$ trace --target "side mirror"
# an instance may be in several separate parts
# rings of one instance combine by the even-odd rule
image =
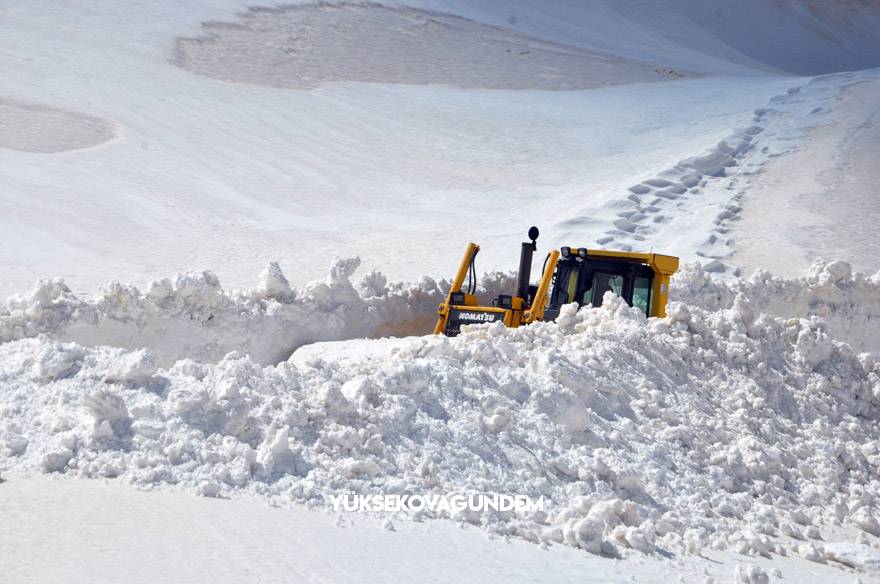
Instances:
[[[528,236],[530,240],[534,243],[537,239],[539,236],[539,230],[536,226],[532,226],[529,230],[528,232]]]

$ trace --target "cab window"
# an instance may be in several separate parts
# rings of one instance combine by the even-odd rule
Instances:
[[[606,291],[610,291],[619,296],[623,296],[624,279],[622,275],[616,274],[612,274],[601,272],[595,272],[593,278],[593,292],[592,296],[593,302],[593,306],[597,307],[602,305],[603,297]]]
[[[634,278],[633,289],[632,306],[637,307],[649,317],[651,314],[651,308],[652,300],[651,296],[652,280],[650,277],[638,276]]]
[[[580,305],[585,306],[592,303],[592,288],[593,290],[592,282],[592,278],[588,278],[585,289],[582,295]]]

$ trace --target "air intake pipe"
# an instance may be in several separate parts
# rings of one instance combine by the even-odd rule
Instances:
[[[528,232],[528,236],[531,242],[522,242],[516,295],[523,299],[524,304],[528,304],[529,298],[528,299],[533,254],[537,249],[536,241],[539,235],[539,231],[536,226],[532,226]]]

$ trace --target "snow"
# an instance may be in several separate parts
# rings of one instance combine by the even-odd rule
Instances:
[[[876,581],[880,530],[880,434],[880,274],[873,234],[880,13],[871,2],[660,2],[444,0],[247,7],[239,1],[61,4],[41,0],[0,8],[0,295],[0,382],[0,521],[16,528],[0,533],[0,569],[18,581],[216,579],[402,581],[624,581],[669,582]],[[480,241],[479,272],[511,268],[523,232],[535,222],[542,227],[541,249],[569,245],[659,251],[683,257],[666,319],[647,319],[611,295],[599,309],[566,307],[557,321],[511,330],[491,325],[468,327],[458,339],[426,336],[466,240]],[[402,512],[372,516],[328,514],[325,495],[488,492],[544,497],[546,512]],[[483,278],[483,297],[511,291],[512,275],[495,271]]]
[[[240,14],[241,23],[205,23],[205,36],[177,41],[176,60],[188,70],[223,80],[306,90],[335,82],[348,81],[403,84],[442,84],[468,88],[572,90],[615,84],[663,80],[684,74],[647,63],[640,63],[541,40],[452,15],[406,7],[395,8],[374,4],[322,4],[251,9]],[[351,59],[354,54],[370,55],[368,59]]]
[[[816,256],[848,258],[855,268],[865,271],[877,270],[880,253],[876,240],[877,216],[874,208],[878,169],[874,163],[880,142],[880,109],[878,105],[879,81],[868,78],[849,83],[842,88],[832,116],[825,110],[819,114],[825,121],[810,130],[797,143],[797,151],[777,159],[755,177],[742,202],[741,222],[733,224],[730,236],[735,242],[732,262],[749,271],[762,267],[779,275],[794,276],[803,272]]]
[[[748,278],[720,281],[710,277],[710,273],[694,264],[680,271],[672,280],[672,297],[711,310],[734,307],[737,297],[743,294],[755,311],[764,312],[783,318],[812,318],[826,328],[830,337],[848,343],[858,352],[880,353],[880,338],[876,333],[880,319],[879,272],[872,275],[853,271],[849,263],[839,260],[831,262],[816,259],[803,276],[796,278],[777,277],[765,270],[757,270]]]
[[[833,543],[823,546],[825,558],[834,561],[875,574],[880,572],[880,550],[868,545],[863,544],[841,543]]]
[[[703,558],[671,559],[651,555],[629,563],[606,559],[558,545],[545,549],[520,540],[489,539],[473,529],[463,529],[444,521],[416,523],[396,522],[394,531],[382,527],[380,521],[359,515],[330,515],[297,508],[274,508],[250,499],[223,500],[194,497],[186,493],[137,491],[125,485],[91,480],[32,478],[11,478],[0,486],[0,521],[16,528],[0,530],[0,569],[9,580],[22,583],[89,581],[123,581],[135,584],[187,580],[227,583],[311,581],[334,582],[445,583],[451,580],[495,584],[543,581],[605,583],[643,582],[649,584],[676,581],[698,584],[731,582],[738,567],[759,566],[769,573],[776,569],[787,581],[803,582],[811,579],[832,584],[852,584],[854,576],[842,570],[794,557],[776,559],[772,564],[763,558],[745,559],[730,553],[707,551]],[[30,562],[26,559],[43,556],[52,561]]]
[[[0,99],[0,115],[4,121],[0,128],[0,148],[37,153],[51,153],[95,147],[116,137],[116,131],[111,124],[103,120],[43,106],[39,104],[25,103],[7,99]]]
[[[653,1],[649,0],[593,0],[578,2],[567,0],[549,0],[536,4],[527,0],[427,0],[416,2],[391,2],[395,4],[417,5],[461,15],[498,26],[509,27],[531,34],[638,60],[661,61],[680,68],[715,74],[738,74],[755,69],[787,72],[796,75],[816,75],[844,70],[876,68],[879,43],[877,36],[878,15],[874,3],[848,0],[832,0],[824,2],[743,0],[734,4],[700,0]]]
[[[600,309],[565,307],[557,321],[514,330],[498,325],[468,326],[455,340],[440,336],[309,346],[274,366],[263,366],[243,352],[231,352],[218,361],[199,363],[188,357],[161,368],[153,351],[63,343],[42,334],[0,345],[3,468],[14,473],[58,473],[93,478],[115,478],[138,486],[181,489],[208,497],[257,496],[275,505],[325,505],[327,494],[516,493],[546,500],[545,512],[401,512],[403,519],[445,518],[477,526],[491,534],[579,548],[597,555],[629,557],[632,553],[693,554],[707,548],[758,557],[800,555],[815,561],[840,525],[878,535],[875,474],[880,460],[877,420],[880,414],[880,362],[829,336],[825,322],[807,314],[779,319],[759,312],[761,296],[746,284],[732,287],[690,267],[685,273],[693,283],[702,282],[703,305],[671,302],[666,320],[649,319],[609,293]],[[880,281],[853,274],[846,265],[830,264],[801,280],[775,282],[769,277],[756,289],[772,297],[816,295],[865,294],[876,302]],[[359,322],[365,301],[346,280],[356,262],[339,261],[327,283],[313,283],[291,296],[308,301],[262,299],[265,313],[308,307],[355,307],[346,313]],[[184,278],[188,296],[230,313],[215,296]],[[65,327],[51,316],[49,332],[64,337]],[[21,330],[42,332],[20,319]],[[740,577],[762,580],[753,570]],[[87,303],[73,310],[89,315]]]
[[[70,341],[89,346],[112,346],[138,350],[147,347],[163,367],[187,358],[203,362],[217,361],[232,350],[242,352],[261,365],[276,364],[304,345],[315,344],[305,350],[318,354],[328,347],[320,342],[373,337],[421,335],[433,330],[437,305],[443,298],[449,283],[425,278],[417,283],[389,283],[383,274],[372,271],[357,279],[358,260],[354,258],[334,260],[327,278],[306,284],[300,289],[291,288],[278,263],[271,263],[259,276],[255,289],[226,290],[211,272],[183,274],[151,282],[144,288],[113,281],[91,298],[73,294],[63,280],[40,281],[27,293],[14,295],[0,305],[0,342],[45,335],[60,341]],[[732,308],[738,295],[744,296],[755,310],[783,318],[799,317],[820,319],[832,338],[849,343],[856,351],[880,353],[876,328],[880,319],[880,276],[854,272],[846,262],[817,262],[800,278],[782,278],[761,270],[746,279],[718,280],[698,263],[683,266],[672,280],[671,297],[710,311]],[[487,301],[514,288],[514,274],[493,273],[481,278],[480,297]],[[389,339],[390,345],[358,340],[347,345],[347,357],[356,358],[399,343]]]
[[[575,91],[469,89],[444,85],[336,82],[306,92],[218,81],[172,65],[177,39],[202,36],[201,22],[236,23],[244,6],[232,1],[181,3],[164,0],[137,7],[111,3],[97,7],[41,2],[3,9],[0,67],[16,74],[6,76],[2,99],[60,109],[111,123],[118,137],[100,147],[51,155],[0,148],[0,296],[21,292],[38,279],[63,277],[76,293],[91,293],[107,280],[138,281],[177,272],[212,270],[230,287],[249,286],[256,266],[279,260],[297,286],[322,275],[333,255],[361,256],[367,269],[380,269],[394,279],[447,278],[467,239],[483,242],[480,269],[507,269],[522,233],[534,222],[544,227],[547,245],[616,245],[658,249],[688,258],[724,256],[728,247],[715,222],[742,192],[723,179],[673,200],[653,196],[635,205],[628,188],[674,170],[679,163],[732,149],[738,162],[775,146],[764,139],[777,133],[770,111],[755,121],[756,110],[775,110],[774,97],[797,118],[796,129],[823,122],[813,109],[835,112],[835,78],[822,83],[829,89],[786,100],[788,90],[807,85],[810,80],[772,73],[773,68],[802,73],[772,59],[787,54],[823,74],[837,70],[855,54],[866,60],[874,56],[870,9],[857,5],[822,24],[803,16],[800,4],[779,11],[748,3],[755,20],[780,25],[774,36],[787,50],[765,50],[755,59],[744,55],[762,34],[740,22],[722,37],[702,2],[680,3],[665,10],[652,3],[550,3],[428,2],[414,7],[471,18],[496,34],[573,47],[576,53],[603,54],[617,63],[645,62],[703,76]],[[43,135],[38,117],[14,134],[40,150],[57,149],[56,137]],[[624,65],[591,76],[589,82],[604,85],[613,81]],[[744,145],[742,132],[754,126],[765,128]],[[686,185],[690,179],[679,172],[669,181]],[[446,52],[454,53],[457,41],[444,37]],[[429,240],[430,249],[415,257],[405,250],[421,249]]]
[[[350,278],[359,264],[358,257],[335,260],[327,277],[294,292],[277,263],[272,263],[260,274],[257,288],[237,291],[224,291],[216,275],[209,272],[181,274],[151,282],[142,290],[135,286],[112,281],[94,298],[77,297],[61,279],[38,282],[29,293],[11,296],[0,307],[0,342],[44,333],[60,339],[86,344],[151,349],[159,364],[169,365],[182,358],[213,362],[232,351],[241,351],[260,363],[276,363],[287,358],[298,346],[308,343],[394,333],[414,327],[432,328],[432,318],[448,284],[426,278],[417,284],[381,284],[383,277],[368,273],[356,289]],[[486,279],[487,294],[498,294],[510,280],[498,274],[497,281]]]
[[[590,206],[555,226],[574,240],[587,226],[592,231],[605,230],[595,243],[613,249],[644,249],[645,242],[662,243],[665,249],[690,250],[712,271],[738,275],[744,262],[747,268],[781,269],[784,275],[795,276],[804,271],[814,259],[840,253],[827,259],[851,258],[862,269],[875,272],[880,266],[872,246],[873,214],[863,212],[875,205],[871,195],[873,166],[866,160],[877,151],[870,142],[857,152],[855,143],[836,146],[843,152],[828,168],[827,149],[811,149],[809,165],[789,155],[802,148],[806,136],[815,125],[828,123],[828,111],[859,87],[862,107],[846,107],[845,127],[870,134],[872,116],[876,116],[877,70],[822,76],[772,98],[767,107],[757,108],[749,126],[738,129],[701,155],[680,161],[652,178],[631,186],[600,207]],[[813,173],[835,188],[808,199],[800,186]],[[757,198],[746,220],[739,222],[746,197]],[[783,202],[796,197],[797,204]]]

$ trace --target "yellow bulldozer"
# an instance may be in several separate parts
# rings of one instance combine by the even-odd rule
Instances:
[[[581,306],[601,306],[606,291],[612,291],[632,306],[639,308],[649,317],[665,317],[670,277],[678,268],[680,258],[653,253],[640,253],[569,247],[549,251],[537,287],[530,284],[533,253],[537,250],[538,227],[532,226],[527,234],[531,241],[522,243],[516,291],[510,295],[500,295],[492,301],[492,306],[481,305],[475,293],[477,285],[474,260],[480,248],[474,243],[469,243],[446,299],[438,308],[439,317],[434,330],[434,334],[459,335],[461,325],[500,322],[509,327],[516,327],[541,320],[552,321],[558,316],[562,305],[574,302]],[[461,290],[467,277],[469,283],[465,291]]]

